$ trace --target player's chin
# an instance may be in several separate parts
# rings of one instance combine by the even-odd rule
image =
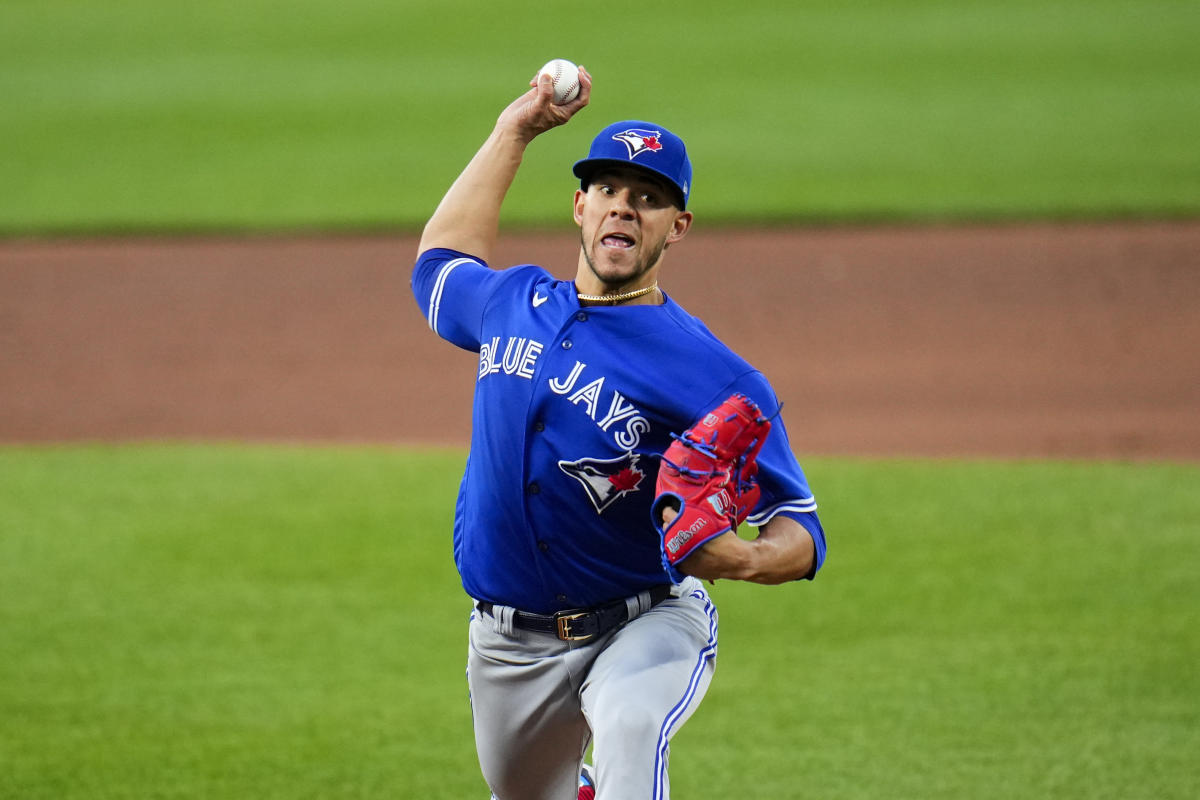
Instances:
[[[624,249],[601,247],[596,250],[592,261],[594,270],[599,278],[606,283],[616,285],[621,285],[637,277],[644,271],[642,261],[639,256],[638,248],[634,247]]]

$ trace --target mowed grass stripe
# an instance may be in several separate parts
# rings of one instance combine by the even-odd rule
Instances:
[[[0,797],[485,797],[475,764],[464,675],[467,604],[452,566],[452,505],[465,455],[459,451],[211,445],[95,446],[0,448]],[[1200,565],[1198,469],[1190,464],[820,460],[806,462],[830,537],[830,559],[819,581],[771,588],[721,582],[711,588],[723,614],[717,678],[704,705],[675,741],[671,778],[680,796],[1186,798],[1199,789],[1192,757],[1200,744],[1196,570]]]

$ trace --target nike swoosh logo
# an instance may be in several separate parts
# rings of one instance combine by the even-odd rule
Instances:
[[[535,308],[539,307],[549,299],[548,296],[542,296],[535,292],[535,293],[532,299],[532,306]]]

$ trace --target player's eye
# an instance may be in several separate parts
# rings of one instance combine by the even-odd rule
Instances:
[[[657,208],[667,205],[663,195],[657,192],[644,192],[639,197],[641,203],[648,207]]]

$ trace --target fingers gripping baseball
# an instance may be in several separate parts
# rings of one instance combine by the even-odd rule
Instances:
[[[582,65],[578,69],[579,79],[579,90],[574,99],[560,104],[555,102],[555,85],[553,76],[543,72],[536,75],[530,81],[530,90],[516,100],[500,114],[499,125],[510,125],[522,137],[529,140],[546,131],[564,124],[589,103],[592,84],[591,76]]]
[[[656,486],[656,497],[652,507],[652,521],[660,535],[664,567],[675,582],[683,579],[679,564],[715,538],[734,530],[749,514],[762,495],[757,480],[756,457],[770,429],[770,423],[751,399],[742,394],[735,394],[674,440],[663,455]]]

